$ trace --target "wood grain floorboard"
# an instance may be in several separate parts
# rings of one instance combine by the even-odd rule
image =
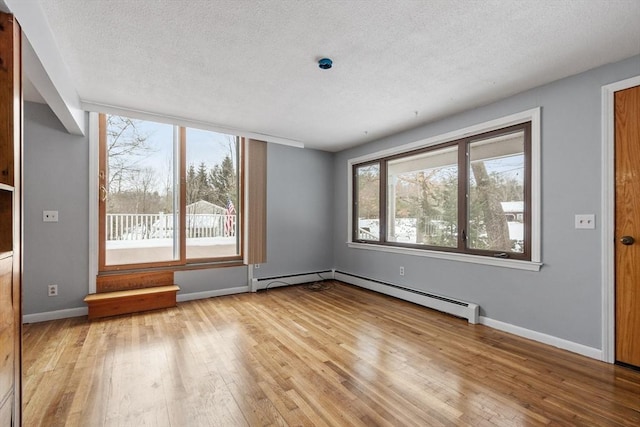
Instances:
[[[330,288],[316,293],[304,286],[278,288],[253,294],[242,294],[181,303],[176,308],[91,321],[75,318],[25,325],[23,330],[24,350],[24,426],[36,426],[506,426],[574,425],[579,426],[640,426],[640,372],[607,364],[528,340],[392,298],[338,282],[329,282]]]

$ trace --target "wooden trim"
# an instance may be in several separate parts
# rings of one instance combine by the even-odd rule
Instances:
[[[245,195],[247,194],[245,185],[247,181],[245,162],[247,154],[244,142],[245,138],[236,135],[236,144],[237,156],[236,163],[237,173],[239,174],[238,181],[238,187],[236,213],[236,223],[237,243],[239,247],[239,253],[237,259],[243,260],[246,247],[246,242],[244,234],[246,233],[245,224],[245,218],[248,218],[244,213],[247,207],[245,204]]]
[[[99,273],[97,277],[121,274],[130,274],[160,271],[168,271],[175,272],[192,270],[211,269],[217,268],[236,267],[244,266],[243,260],[237,257],[231,259],[213,262],[192,262],[188,264],[174,265],[165,265],[141,267],[137,264],[127,266],[130,268],[108,271],[103,271]]]
[[[14,228],[13,226],[14,216],[14,201],[15,195],[13,189],[9,190],[0,187],[0,253],[13,253]]]
[[[248,264],[260,264],[266,262],[267,257],[266,250],[266,243],[267,221],[266,217],[267,177],[267,146],[266,142],[249,139],[247,143],[248,170],[246,171],[246,175],[248,182],[247,188],[248,194],[248,222],[247,226],[248,238],[248,243],[246,260]]]
[[[174,133],[177,128],[177,151],[174,144],[174,154],[178,159],[174,164],[178,178],[178,205],[179,216],[178,220],[180,225],[178,233],[178,257],[174,260],[143,263],[106,265],[106,251],[105,247],[106,229],[106,201],[102,201],[102,195],[106,192],[99,187],[107,188],[108,165],[107,152],[107,125],[106,114],[99,114],[99,186],[98,190],[99,206],[98,212],[99,218],[98,237],[98,275],[108,274],[112,272],[137,271],[151,269],[176,270],[187,270],[220,267],[239,264],[243,259],[244,241],[239,239],[239,254],[227,257],[207,258],[187,258],[186,235],[184,228],[186,221],[186,176],[187,172],[186,159],[187,128],[174,125]],[[238,142],[238,173],[239,199],[236,207],[238,234],[242,237],[242,215],[244,191],[245,173],[239,166],[243,164],[244,156],[244,151]]]
[[[97,195],[98,199],[98,210],[99,220],[98,237],[99,241],[98,256],[98,271],[106,270],[106,250],[105,246],[106,232],[106,200],[103,200],[108,190],[107,177],[108,170],[107,169],[107,129],[106,131],[107,122],[105,114],[99,114],[99,166],[98,164],[99,171]]]
[[[179,259],[181,264],[186,263],[186,235],[185,231],[186,223],[186,143],[186,127],[178,127],[178,156],[179,158],[177,164],[179,168],[178,175],[179,173],[179,216],[179,228],[178,232],[179,242]],[[175,234],[176,230],[174,230],[174,238]]]
[[[154,272],[142,272],[118,274],[111,274],[98,276],[97,281],[97,293],[101,293],[144,288],[170,285],[174,284],[174,275],[173,271],[164,271]]]
[[[20,56],[15,54],[16,49],[20,49],[19,36],[14,33],[14,21],[12,15],[1,13],[0,18],[0,56],[0,111],[0,119],[2,123],[0,130],[0,183],[13,187],[15,180],[15,146],[13,142],[19,134],[18,121],[19,116],[15,102],[21,98],[21,84],[16,78],[16,70],[20,74]]]

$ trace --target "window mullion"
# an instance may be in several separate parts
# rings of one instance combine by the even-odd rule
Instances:
[[[469,148],[468,139],[458,141],[458,251],[466,252],[468,235],[468,224],[469,176]]]
[[[177,243],[180,264],[186,264],[186,173],[186,128],[176,126],[176,142],[174,146],[175,150],[175,161],[176,179],[174,183],[174,194],[177,199],[178,219],[179,226],[174,228],[178,233],[178,242],[174,234],[174,248]]]
[[[387,230],[388,229],[387,224],[388,204],[387,201],[388,197],[387,178],[387,160],[380,160],[380,180],[380,192],[379,197],[380,201],[379,210],[379,241],[385,243],[388,241]]]
[[[99,186],[98,190],[99,196],[99,246],[98,267],[99,271],[105,270],[106,260],[106,242],[107,238],[106,229],[106,206],[109,188],[108,183],[107,133],[107,119],[105,114],[99,114]]]

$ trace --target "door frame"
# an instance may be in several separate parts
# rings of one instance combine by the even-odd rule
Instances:
[[[601,99],[602,105],[602,168],[602,219],[601,223],[602,255],[602,360],[609,363],[615,363],[615,234],[615,167],[614,163],[615,133],[614,96],[615,92],[640,85],[640,75],[603,86]]]

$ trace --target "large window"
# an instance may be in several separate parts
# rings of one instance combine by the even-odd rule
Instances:
[[[242,169],[240,137],[230,135],[113,115],[100,115],[100,270],[108,270],[199,263],[237,263],[242,259],[241,218],[242,205],[241,188]]]
[[[352,242],[370,244],[524,260],[531,261],[531,122],[519,124],[373,160],[353,164]]]

